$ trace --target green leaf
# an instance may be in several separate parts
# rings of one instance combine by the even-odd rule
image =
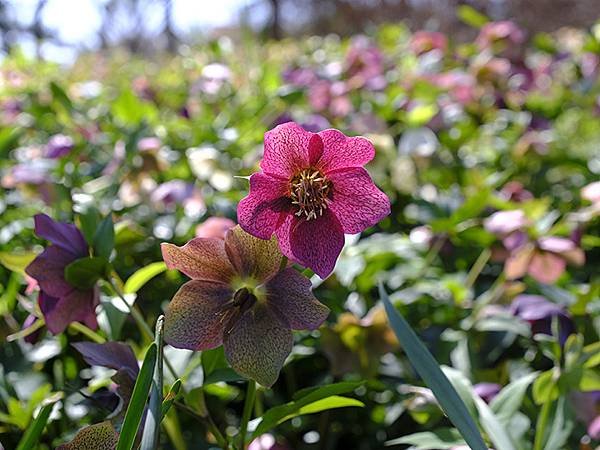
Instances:
[[[488,450],[473,419],[457,393],[441,370],[437,362],[406,321],[395,309],[390,302],[381,282],[379,288],[380,294],[392,328],[411,362],[419,374],[433,393],[448,417],[457,428],[469,446],[474,450]]]
[[[94,235],[93,242],[94,254],[108,259],[114,247],[115,237],[114,227],[111,214],[103,219]]]
[[[16,450],[27,450],[35,448],[44,429],[48,421],[50,414],[55,403],[63,397],[62,393],[57,393],[45,400],[41,409],[31,425],[29,426],[18,445]]]
[[[476,406],[479,413],[479,420],[482,427],[485,431],[493,444],[496,450],[516,450],[516,446],[512,441],[511,437],[507,430],[490,408],[480,397],[476,396],[475,401]]]
[[[163,416],[162,410],[163,398],[162,400],[163,390],[163,334],[164,316],[160,315],[157,319],[155,337],[155,342],[157,349],[157,355],[150,395],[149,407],[144,426],[141,443],[140,450],[155,450],[158,448],[159,440],[160,424]]]
[[[489,22],[489,18],[472,7],[467,5],[460,5],[457,9],[457,16],[462,22],[475,28],[479,28]]]
[[[600,342],[596,342],[586,346],[583,349],[582,358],[583,356],[583,368],[593,368],[600,364]]]
[[[564,449],[574,427],[573,413],[566,398],[564,397],[560,397],[553,407],[551,418],[546,428],[546,432],[550,431],[543,447],[544,450],[560,450]]]
[[[0,254],[0,263],[10,271],[19,273],[24,274],[25,268],[35,259],[36,255],[34,252],[20,253],[13,253],[2,251]]]
[[[54,100],[64,106],[66,110],[71,110],[73,107],[72,103],[68,96],[61,86],[56,83],[53,80],[50,84],[50,89]]]
[[[141,421],[142,416],[148,397],[152,382],[155,365],[157,357],[157,347],[156,343],[152,343],[148,348],[134,387],[130,402],[127,408],[116,450],[131,450]]]
[[[502,389],[493,399],[490,403],[490,407],[501,422],[505,425],[509,423],[512,417],[520,408],[528,387],[538,376],[540,372],[534,372],[518,379],[512,382]]]
[[[182,384],[180,379],[177,379],[173,384],[170,389],[168,393],[163,400],[162,405],[161,412],[162,410],[161,417],[161,421],[166,416],[175,401],[179,395],[180,390]]]
[[[88,207],[83,213],[79,215],[80,227],[83,234],[89,246],[93,248],[94,242],[94,236],[98,228],[98,225],[101,219],[99,211],[94,207]]]
[[[150,280],[167,269],[165,262],[154,262],[138,270],[129,277],[125,283],[124,288],[124,294],[136,293]]]
[[[302,408],[323,399],[352,391],[361,385],[363,382],[342,382],[320,387],[303,390],[298,392],[294,401],[271,408],[262,416],[259,424],[253,433],[252,439],[270,430],[288,417],[292,417]]]
[[[364,403],[356,399],[340,396],[331,396],[326,398],[316,401],[302,407],[297,411],[285,417],[278,422],[280,423],[301,415],[317,413],[326,410],[347,407],[365,407]]]
[[[550,370],[543,372],[534,382],[532,393],[534,402],[539,405],[557,399],[559,395],[559,392],[554,375],[554,369],[550,369]]]
[[[442,428],[432,431],[415,433],[385,442],[385,445],[388,446],[404,444],[409,445],[416,450],[445,450],[464,445],[465,443],[457,429],[451,428]]]
[[[86,257],[84,258],[78,259],[66,266],[64,271],[65,279],[70,285],[80,289],[90,289],[95,285],[97,281],[105,276],[107,270],[108,264],[107,260],[102,257]]]

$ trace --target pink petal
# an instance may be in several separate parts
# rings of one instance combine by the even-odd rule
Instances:
[[[224,326],[222,322],[220,313],[224,305],[233,298],[233,293],[227,285],[209,281],[193,280],[184,284],[175,295],[166,309],[164,330],[165,334],[165,342],[175,347],[193,350],[204,350],[214,348],[221,345]]]
[[[226,334],[224,338],[224,348],[226,357],[234,370],[240,374],[259,383],[264,386],[270,387],[274,384],[285,361],[292,349],[293,343],[293,338],[291,330],[287,328],[270,312],[268,308],[260,304],[256,304],[253,308],[246,312],[233,326],[230,333]]]
[[[375,155],[375,150],[371,142],[363,137],[348,137],[339,131],[334,129],[329,129],[318,133],[323,142],[323,154],[317,166],[326,173],[333,170],[352,167],[361,167],[373,159]]]
[[[532,245],[526,245],[512,252],[509,257],[505,262],[504,270],[507,280],[514,280],[523,277],[526,273],[531,260],[534,249]]]
[[[330,210],[325,210],[323,215],[316,219],[308,221],[299,218],[293,215],[289,215],[276,233],[282,253],[292,260],[311,269],[322,278],[326,278],[333,270],[337,259],[344,245],[344,234],[340,222]]]
[[[390,214],[390,202],[386,195],[376,187],[366,170],[362,168],[353,168],[337,172],[333,172],[327,175],[333,186],[332,200],[328,205],[342,225],[344,232],[350,234],[356,234],[377,223]]]
[[[266,284],[267,296],[267,301],[269,306],[282,321],[288,324],[291,329],[300,330],[308,329],[313,330],[320,326],[329,314],[329,308],[319,302],[311,292],[311,284],[310,280],[291,267],[280,272]]]
[[[279,249],[277,241],[274,236],[269,240],[265,240],[254,237],[243,230],[240,226],[236,227],[228,231],[225,238],[225,245],[226,251],[232,264],[235,268],[237,273],[245,277],[251,277],[261,282],[270,278],[277,273],[280,267],[283,257]]]
[[[234,275],[234,269],[230,263],[225,250],[225,245],[223,239],[213,238],[194,238],[182,247],[167,243],[162,243],[161,248],[164,261],[169,269],[177,269],[192,279],[219,282],[228,282]]]
[[[92,329],[98,328],[95,312],[95,308],[98,303],[98,299],[97,292],[92,290],[88,291],[81,291],[74,288],[70,293],[60,298],[51,297],[41,291],[38,299],[41,311],[43,313],[48,330],[54,334],[62,333],[68,326],[71,322],[80,322]]]
[[[552,237],[543,237],[538,240],[538,245],[540,249],[558,254],[568,261],[570,263],[579,266],[583,265],[585,262],[585,254],[582,249],[577,246],[572,240],[566,238]]]
[[[264,155],[260,165],[263,171],[270,175],[287,179],[291,178],[298,171],[309,166],[309,158],[308,151],[311,138],[313,134],[305,130],[300,126],[293,122],[286,122],[265,133],[264,144]]]
[[[232,220],[228,218],[224,217],[220,217],[214,216],[215,217],[210,217],[196,227],[195,234],[196,237],[209,238],[219,238],[224,239],[226,232],[231,228],[235,227],[236,223]]]
[[[542,283],[549,284],[553,283],[564,273],[566,266],[566,261],[561,257],[549,252],[536,252],[531,260],[528,272],[533,278]]]
[[[244,230],[253,235],[262,239],[269,239],[282,221],[282,213],[290,210],[290,201],[287,197],[289,188],[288,183],[281,180],[262,173],[255,173],[250,178],[250,194],[241,200],[238,206],[238,221]]]

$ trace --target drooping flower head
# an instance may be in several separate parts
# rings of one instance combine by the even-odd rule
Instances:
[[[47,328],[54,334],[62,333],[71,322],[81,322],[93,329],[97,328],[95,309],[99,302],[99,294],[97,288],[83,289],[70,285],[65,278],[65,268],[75,260],[89,256],[88,246],[82,233],[72,224],[53,221],[50,217],[44,214],[39,214],[34,217],[35,225],[35,233],[40,237],[46,239],[52,243],[25,269],[26,273],[38,282],[40,289],[38,300],[40,309],[44,316]]]
[[[255,173],[250,178],[250,193],[238,205],[238,222],[245,231],[261,239],[270,239],[274,233],[277,237],[281,251],[287,257],[312,270],[323,278],[331,274],[344,243],[344,233],[356,234],[377,223],[390,213],[390,202],[386,195],[375,186],[366,170],[362,167],[375,156],[374,146],[364,137],[347,137],[339,131],[331,129],[315,133],[308,132],[295,123],[285,123],[266,133],[263,159],[261,163],[262,172]]]
[[[163,257],[168,267],[179,270],[191,278],[174,296],[166,311],[165,318],[165,341],[174,347],[195,350],[205,350],[224,345],[225,355],[231,365],[237,372],[266,386],[271,386],[277,379],[280,370],[293,345],[292,330],[315,329],[327,318],[329,310],[312,295],[310,281],[293,268],[280,269],[283,258],[275,239],[263,240],[251,236],[237,226],[227,232],[225,239],[213,238],[196,238],[181,247],[166,243],[162,244]]]

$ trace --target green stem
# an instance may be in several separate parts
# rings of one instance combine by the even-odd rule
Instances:
[[[552,404],[552,401],[546,401],[542,406],[541,412],[536,425],[535,438],[533,450],[543,450],[545,432],[548,422]]]
[[[283,256],[281,262],[279,269],[279,271],[283,271],[287,266],[288,262],[288,258],[285,256]]]
[[[240,426],[240,450],[246,450],[246,440],[247,428],[253,408],[256,395],[256,382],[252,380],[249,380],[248,383],[245,400],[243,411],[242,420]]]
[[[93,341],[99,344],[102,344],[106,342],[105,338],[89,328],[83,324],[77,322],[73,322],[69,324],[69,328],[74,331],[78,332],[84,335]]]
[[[474,285],[481,272],[489,260],[491,256],[491,251],[486,247],[481,253],[471,268],[467,276],[465,283],[465,288],[469,289]]]
[[[210,433],[214,436],[218,444],[222,449],[227,450],[229,449],[229,444],[212,419],[209,415],[203,415],[198,413],[193,409],[186,405],[180,402],[176,401],[174,404],[176,408],[187,413],[195,418],[200,421],[206,424]]]

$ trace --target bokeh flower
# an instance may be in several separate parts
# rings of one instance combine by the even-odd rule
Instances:
[[[202,223],[197,226],[195,232],[195,236],[201,238],[219,238],[224,239],[226,234],[228,230],[234,228],[236,224],[233,220],[225,217],[219,217],[215,216],[208,218]]]
[[[65,279],[65,268],[75,260],[89,256],[88,246],[82,233],[72,224],[53,221],[50,217],[44,214],[37,214],[35,218],[35,233],[40,237],[52,242],[26,269],[26,273],[38,282],[40,290],[38,301],[41,312],[44,316],[47,328],[54,334],[62,333],[71,322],[81,322],[93,329],[97,328],[95,309],[99,302],[99,294],[97,288],[83,289],[71,285]]]
[[[559,322],[559,342],[564,343],[569,335],[575,331],[575,327],[571,317],[562,306],[552,302],[540,295],[535,295],[521,294],[514,298],[510,306],[511,312],[516,316],[529,323],[531,328],[532,335],[539,334],[552,335],[552,322],[555,316]]]
[[[293,343],[292,330],[317,329],[326,318],[330,310],[312,295],[310,281],[293,268],[280,269],[283,259],[275,239],[264,240],[251,236],[237,226],[228,232],[224,240],[217,238],[196,238],[181,247],[166,243],[162,244],[163,257],[168,267],[179,270],[191,278],[174,296],[166,311],[165,318],[165,341],[174,347],[195,350],[204,350],[217,347],[223,344],[227,360],[237,372],[266,386],[273,385],[286,358],[291,351]]]
[[[72,137],[61,134],[56,134],[50,138],[45,148],[44,152],[44,156],[48,158],[55,159],[60,158],[69,154],[74,147],[74,143]]]
[[[250,179],[250,193],[238,205],[238,221],[245,231],[262,239],[269,239],[275,234],[284,255],[304,266],[310,268],[322,278],[327,277],[332,271],[344,244],[344,233],[356,234],[377,223],[390,213],[390,203],[386,195],[375,186],[368,173],[362,166],[374,157],[375,151],[371,143],[363,137],[348,137],[336,130],[331,129],[315,133],[308,132],[295,123],[285,123],[266,133],[264,155],[261,165],[262,171],[252,175]]]

